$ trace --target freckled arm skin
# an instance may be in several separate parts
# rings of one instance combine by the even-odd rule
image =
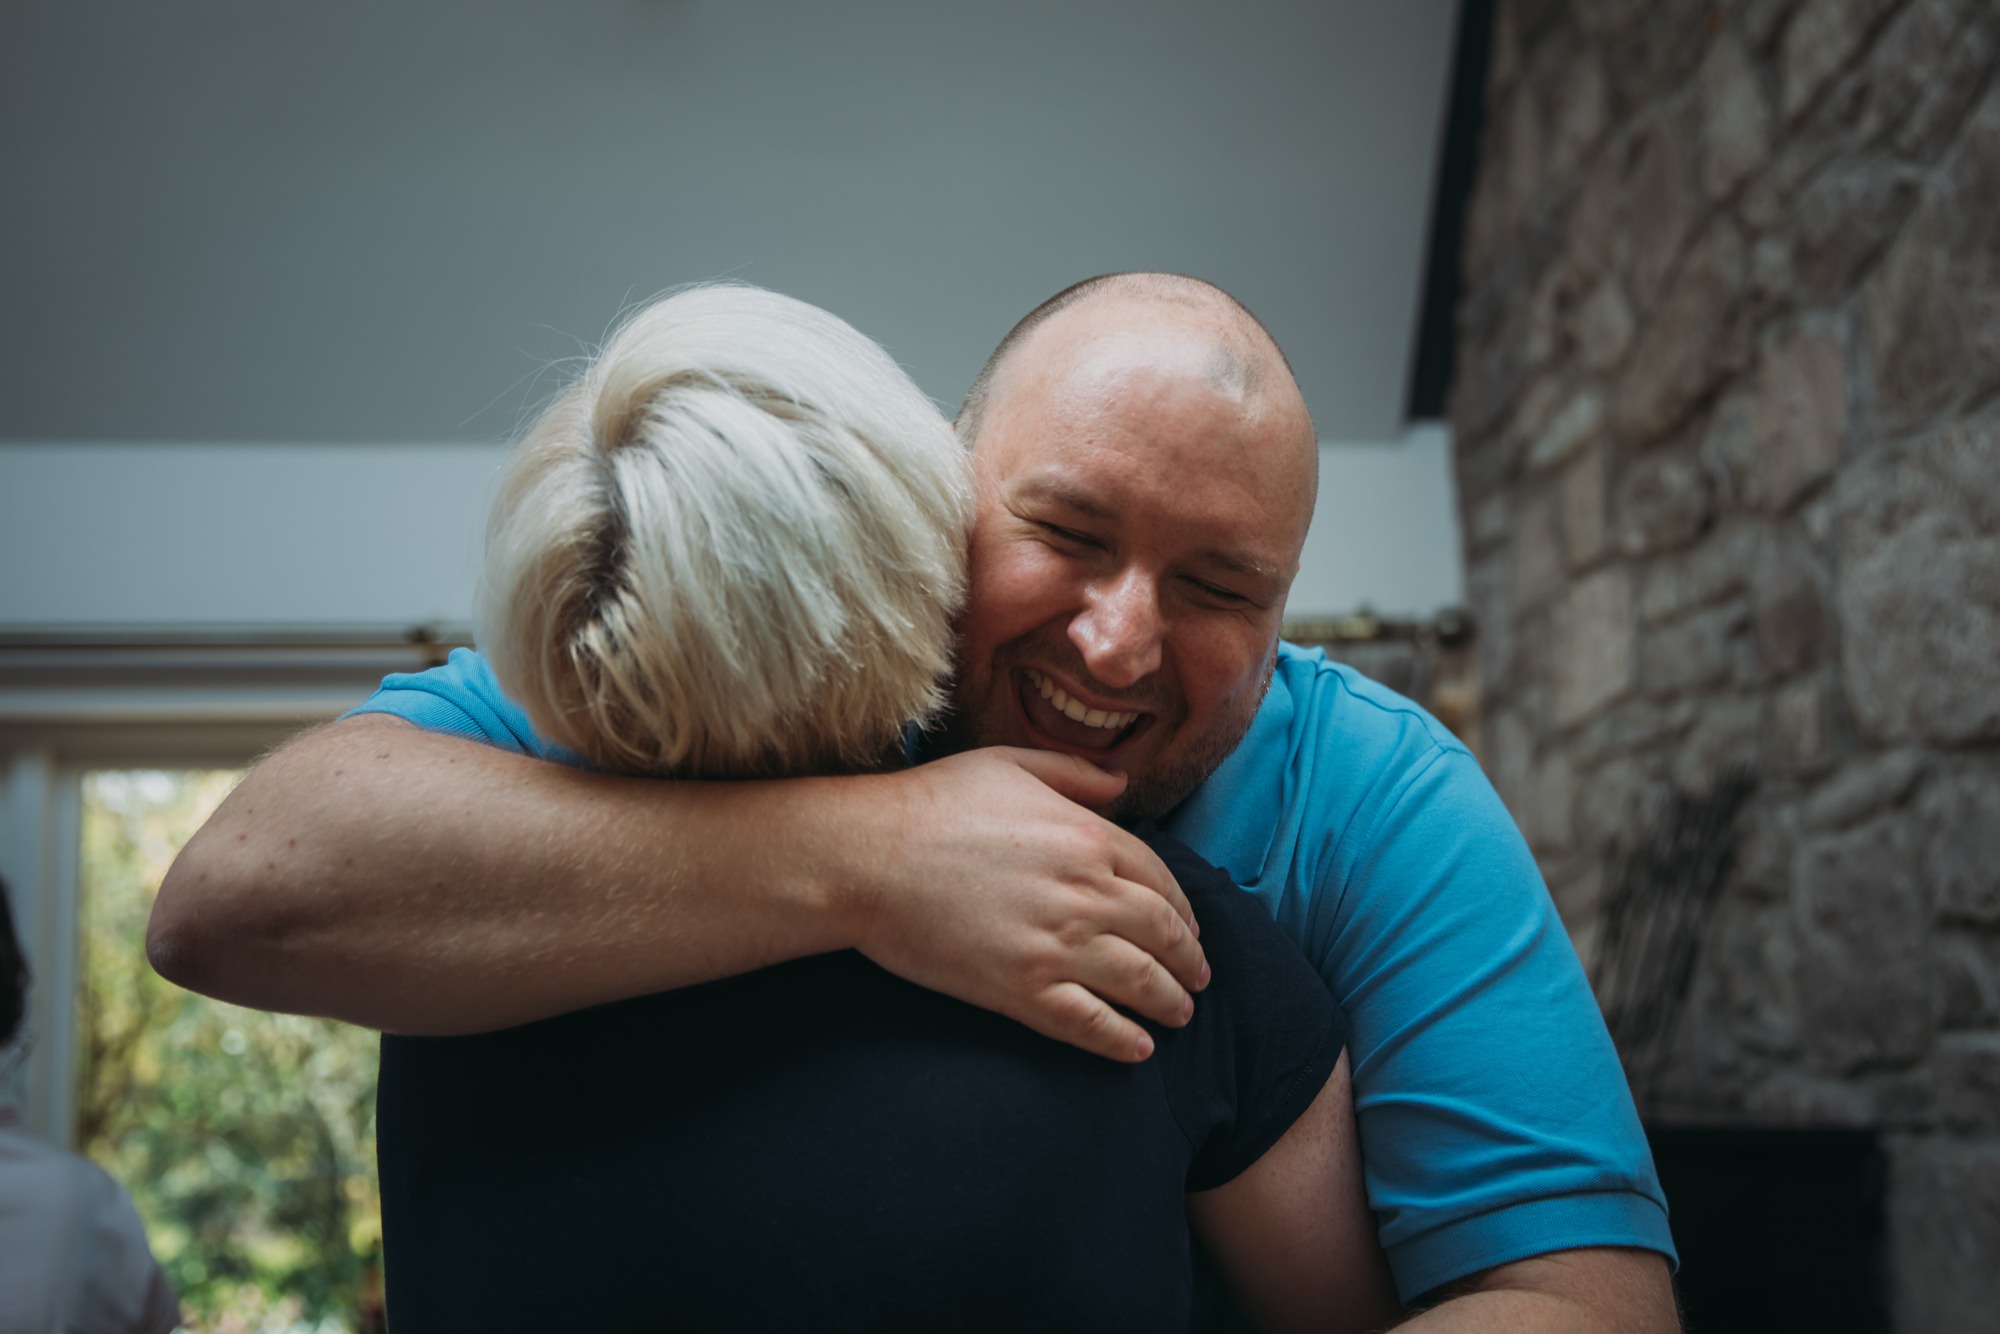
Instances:
[[[899,773],[738,783],[685,783],[598,775],[430,732],[385,715],[359,715],[304,735],[256,767],[187,846],[163,882],[149,931],[148,956],[169,980],[225,1000],[421,1035],[483,1031],[840,948],[859,948],[890,970],[1104,1055],[1130,1060],[1150,1053],[1150,1039],[1108,1001],[1178,1025],[1206,971],[1185,897],[1145,845],[1076,803],[1110,801],[1123,782],[1071,757],[1010,750],[978,751]]]

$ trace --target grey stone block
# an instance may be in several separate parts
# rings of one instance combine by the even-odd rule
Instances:
[[[1737,601],[1645,629],[1640,650],[1640,682],[1647,695],[1663,697],[1697,692],[1730,682],[1736,671],[1736,663],[1746,645],[1750,617],[1748,607]]]
[[[1564,581],[1564,561],[1559,542],[1553,498],[1543,490],[1518,499],[1512,546],[1511,602],[1514,607],[1524,611],[1543,603],[1561,587]]]
[[[1567,211],[1561,245],[1568,262],[1595,284],[1608,280],[1619,283],[1621,297],[1632,314],[1632,293],[1623,289],[1622,269],[1631,243],[1625,226],[1637,163],[1635,156],[1639,142],[1628,129],[1609,149],[1596,155],[1584,172],[1577,192]]]
[[[2000,1131],[2000,1033],[1958,1033],[1940,1037],[1935,1054],[1936,1081],[1939,1117],[1947,1127],[1960,1131]]]
[[[1795,815],[1789,809],[1754,804],[1744,815],[1739,827],[1738,844],[1729,883],[1732,892],[1751,898],[1771,900],[1782,899],[1788,894],[1798,838]]]
[[[1617,703],[1579,731],[1567,744],[1571,755],[1579,766],[1589,767],[1612,755],[1655,752],[1689,733],[1700,711],[1702,700],[1684,699],[1662,702],[1634,696]]]
[[[1737,230],[1726,222],[1716,224],[1690,253],[1643,332],[1620,385],[1612,416],[1615,431],[1640,448],[1666,437],[1725,375],[1741,367],[1747,358],[1748,332],[1744,300],[1747,272],[1745,244]]]
[[[1931,758],[1921,751],[1903,750],[1856,760],[1813,793],[1802,809],[1803,827],[1812,830],[1840,828],[1902,803],[1929,771]]]
[[[1625,569],[1613,567],[1591,574],[1573,584],[1555,604],[1551,618],[1550,645],[1555,725],[1566,728],[1584,720],[1628,691],[1636,680],[1632,582]]]
[[[1794,303],[1798,285],[1793,261],[1794,243],[1787,235],[1766,235],[1756,239],[1750,251],[1748,287],[1746,303],[1754,322],[1761,324],[1790,309]]]
[[[1924,89],[1938,79],[1950,47],[1952,31],[1962,23],[1966,0],[1872,0],[1875,10],[1900,10],[1874,39],[1866,56],[1837,81],[1807,122],[1808,129],[1845,150],[1875,146],[1906,114]]]
[[[1834,636],[1824,577],[1803,540],[1774,537],[1763,545],[1751,583],[1754,614],[1754,637],[1759,668],[1765,680],[1780,681],[1824,661],[1830,654]]]
[[[1929,909],[1913,865],[1916,851],[1907,823],[1885,818],[1845,833],[1811,837],[1801,847],[1794,873],[1794,894],[1800,914],[1800,975],[1805,1045],[1821,1069],[1840,1074],[1913,1063],[1927,1053],[1932,1023],[1929,971]]]
[[[1527,465],[1532,470],[1551,468],[1565,461],[1579,449],[1597,438],[1604,424],[1604,410],[1601,396],[1593,389],[1586,388],[1575,393],[1534,436],[1527,455]]]
[[[1586,368],[1601,372],[1612,370],[1622,363],[1636,333],[1636,322],[1628,300],[1616,278],[1607,277],[1593,288],[1578,305],[1571,327],[1571,336],[1577,357]]]
[[[1744,589],[1755,568],[1755,563],[1770,530],[1762,525],[1746,522],[1734,525],[1722,524],[1691,554],[1686,567],[1687,591],[1691,606],[1705,605]]]
[[[1521,824],[1521,813],[1527,802],[1528,779],[1534,762],[1535,739],[1517,710],[1495,708],[1485,721],[1482,766],[1517,825]]]
[[[1470,502],[1462,518],[1467,537],[1468,554],[1483,554],[1504,540],[1511,530],[1512,497],[1505,493],[1496,491]]]
[[[1627,756],[1608,761],[1580,776],[1574,803],[1574,832],[1578,846],[1602,852],[1631,846],[1658,811],[1667,791],[1667,782],[1659,767],[1643,757]]]
[[[1626,291],[1638,312],[1646,312],[1655,304],[1697,217],[1690,182],[1689,143],[1677,125],[1660,118],[1641,133],[1629,157],[1629,164],[1618,180],[1619,196],[1616,214],[1599,224],[1615,232],[1601,239],[1584,238],[1586,252],[1593,246],[1621,256]]]
[[[1936,1126],[1938,1101],[1935,1073],[1932,1064],[1927,1063],[1914,1068],[1870,1076],[1870,1080],[1878,1109],[1878,1125],[1887,1130],[1929,1129]]]
[[[1938,931],[1934,945],[1937,963],[1934,1008],[1939,1026],[1947,1029],[1992,1028],[2000,1025],[2000,934],[1986,929],[1947,926]]]
[[[1796,4],[1796,0],[1747,0],[1739,8],[1739,21],[1746,40],[1754,51],[1761,52],[1771,44],[1778,34],[1781,26]]]
[[[1479,629],[1474,648],[1477,667],[1484,689],[1502,696],[1513,686],[1516,637],[1512,609],[1508,596],[1508,566],[1505,559],[1506,549],[1502,548],[1492,556],[1470,563],[1467,570],[1467,598]]]
[[[1762,526],[1744,522],[1723,522],[1687,554],[1654,559],[1645,564],[1640,592],[1640,614],[1647,623],[1669,619],[1744,590],[1766,532]]]
[[[1968,1142],[1939,1138],[1909,1138],[1891,1141],[1888,1195],[1894,1323],[1899,1334],[1970,1334],[1991,1329],[1995,1313],[2000,1311],[2000,1244],[2000,1146],[1989,1140]]]
[[[1870,7],[1865,0],[1811,0],[1795,11],[1780,39],[1779,64],[1782,109],[1787,120],[1796,118],[1811,102],[1825,84],[1859,50],[1866,35]]]
[[[1529,65],[1524,86],[1533,101],[1539,125],[1543,180],[1555,186],[1570,177],[1601,139],[1609,123],[1609,100],[1603,63],[1594,48],[1577,42],[1569,33],[1558,30],[1539,45]]]
[[[1607,65],[1615,105],[1625,108],[1650,104],[1689,78],[1700,65],[1711,33],[1707,18],[1711,7],[1700,0],[1652,0],[1643,9],[1644,17],[1606,41]]]
[[[1845,296],[1850,285],[1909,216],[1919,196],[1919,179],[1913,170],[1888,159],[1878,158],[1837,164],[1814,179],[1794,203],[1798,240],[1793,257],[1800,301],[1810,304],[1832,304]]]
[[[1508,266],[1469,292],[1461,307],[1458,363],[1451,391],[1450,413],[1458,442],[1463,449],[1482,444],[1502,425],[1528,378],[1524,328],[1529,263],[1526,257],[1510,256]]]
[[[1726,1007],[1729,1024],[1742,1048],[1765,1056],[1790,1057],[1798,1051],[1801,1025],[1796,973],[1798,961],[1796,941],[1784,907],[1740,899],[1724,899],[1703,957],[1716,976],[1718,997]]]
[[[1701,83],[1704,123],[1703,183],[1712,199],[1726,199],[1767,157],[1770,150],[1770,115],[1758,75],[1741,43],[1727,31],[1715,40],[1703,65]]]
[[[1682,790],[1699,791],[1710,789],[1719,775],[1730,769],[1755,769],[1768,749],[1768,703],[1762,695],[1707,697],[1701,701],[1688,734],[1671,752],[1671,776]]]
[[[2000,926],[2000,766],[1988,762],[1937,775],[1926,787],[1918,806],[1926,849],[1926,864],[1937,910],[1945,919]]]
[[[2000,89],[1993,91],[1964,133],[1949,174],[1935,187],[1892,248],[1867,288],[1867,325],[1877,410],[1889,426],[1914,423],[2000,380],[2000,227],[1993,223],[2000,214]]]
[[[1827,1128],[1858,1128],[1872,1126],[1880,1121],[1879,1101],[1873,1088],[1861,1083],[1818,1077],[1794,1071],[1781,1071],[1750,1091],[1746,1104],[1754,1121],[1765,1124]]]
[[[1699,459],[1690,452],[1642,458],[1628,468],[1618,484],[1615,511],[1620,546],[1627,554],[1641,556],[1685,546],[1706,531],[1715,516],[1714,487]]]
[[[1543,756],[1531,775],[1530,795],[1522,830],[1533,848],[1544,854],[1565,852],[1572,846],[1574,835],[1573,805],[1574,793],[1574,776],[1570,764],[1560,751],[1553,751]]]
[[[1770,769],[1779,774],[1804,777],[1822,773],[1833,763],[1836,754],[1833,710],[1834,688],[1823,678],[1810,678],[1783,685],[1773,696]]]
[[[1600,37],[1614,35],[1622,31],[1647,10],[1647,0],[1574,0],[1570,7],[1581,30],[1587,34]]]
[[[1924,80],[1913,109],[1894,142],[1900,152],[1925,162],[1933,159],[1941,152],[1964,119],[1980,87],[1995,66],[1997,42],[1993,15],[1983,13],[1948,40],[1934,77]],[[1963,9],[1958,5],[1932,7]]]
[[[1700,437],[1699,455],[1716,488],[1718,508],[1724,514],[1756,504],[1760,486],[1756,473],[1763,444],[1760,438],[1759,404],[1761,377],[1753,375],[1740,378],[1719,397]]]
[[[1544,876],[1554,902],[1580,958],[1589,960],[1596,945],[1601,924],[1603,886],[1605,869],[1602,857],[1565,855],[1549,861],[1544,868]]]
[[[2000,736],[2000,419],[1990,415],[1977,423],[1940,432],[1893,458],[1881,459],[1841,477],[1839,526],[1841,648],[1850,708],[1864,736],[1890,743],[1924,740],[1959,743]]]
[[[1849,423],[1849,388],[1846,367],[1847,347],[1838,327],[1828,322],[1808,322],[1766,343],[1762,350],[1753,419],[1755,454],[1750,476],[1750,500],[1776,511],[1788,510],[1803,493],[1832,472],[1843,454]]]
[[[1597,562],[1607,549],[1603,452],[1592,448],[1565,469],[1558,482],[1558,504],[1568,562],[1572,570],[1584,569]]]

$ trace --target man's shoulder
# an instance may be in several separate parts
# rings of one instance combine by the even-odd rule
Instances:
[[[1404,789],[1421,774],[1478,776],[1479,765],[1463,742],[1419,704],[1346,664],[1329,659],[1323,651],[1281,643],[1271,691],[1236,760],[1264,774],[1282,774],[1286,784],[1285,804],[1305,802],[1334,818],[1336,813]]]
[[[1281,643],[1267,698],[1237,748],[1169,821],[1171,831],[1247,885],[1264,882],[1270,872],[1282,869],[1287,879],[1300,869],[1295,860],[1304,850],[1358,835],[1378,822],[1384,810],[1418,789],[1426,809],[1445,814],[1464,801],[1479,801],[1485,781],[1467,747],[1420,705],[1318,650]]]
[[[1345,748],[1406,752],[1412,757],[1427,756],[1433,749],[1470,756],[1462,741],[1419,704],[1348,665],[1328,658],[1323,650],[1280,641],[1272,692],[1283,691],[1291,715],[1290,730],[1324,742],[1336,734]]]
[[[524,709],[505,693],[485,658],[472,649],[453,649],[446,662],[417,673],[393,673],[385,677],[376,693],[348,714],[389,713],[431,731],[459,736],[516,752],[567,763],[577,763],[577,757],[541,739]]]

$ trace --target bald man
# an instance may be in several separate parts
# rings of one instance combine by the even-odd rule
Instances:
[[[1349,1010],[1355,1100],[1382,1239],[1417,1329],[1673,1330],[1665,1208],[1613,1049],[1529,854],[1468,751],[1411,702],[1277,638],[1315,496],[1316,445],[1304,405],[1276,343],[1219,288],[1173,275],[1126,273],[1077,284],[1023,319],[979,375],[959,416],[981,488],[952,717],[931,761],[891,774],[726,785],[614,779],[470,743],[511,708],[474,654],[419,677],[391,678],[364,711],[296,742],[257,768],[189,846],[163,886],[148,948],[163,974],[221,998],[416,1034],[481,1031],[850,947],[892,971],[1113,1059],[1145,1060],[1151,1040],[1118,1006],[1170,1025],[1183,1023],[1207,974],[1186,901],[1156,858],[1116,822],[1152,816],[1263,901]]]

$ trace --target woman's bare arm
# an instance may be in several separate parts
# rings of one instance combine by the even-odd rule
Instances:
[[[679,783],[596,775],[423,730],[385,715],[361,715],[305,735],[257,766],[188,845],[162,885],[148,937],[149,956],[168,979],[226,1000],[414,1033],[474,1032],[742,972],[788,958],[854,946],[893,971],[1104,1055],[1137,1060],[1151,1043],[1110,1001],[1170,1024],[1180,1023],[1205,969],[1185,898],[1145,845],[1076,804],[1110,800],[1121,782],[1069,757],[1017,751],[980,751],[895,774],[750,783]]]
[[[1252,1325],[1264,1331],[1457,1331],[1616,1332],[1620,1334],[1672,1334],[1680,1328],[1665,1259],[1651,1252],[1618,1248],[1577,1248],[1524,1259],[1470,1277],[1427,1300],[1422,1312],[1406,1313],[1400,1306],[1365,1193],[1346,1053],[1309,1110],[1261,1160],[1225,1186],[1187,1197],[1190,1220]]]
[[[1254,1164],[1224,1186],[1188,1195],[1189,1221],[1251,1325],[1270,1334],[1287,1331],[1315,1331],[1324,1334],[1361,1334],[1393,1326],[1403,1315],[1366,1196],[1347,1056],[1344,1051],[1318,1097],[1281,1139]]]

